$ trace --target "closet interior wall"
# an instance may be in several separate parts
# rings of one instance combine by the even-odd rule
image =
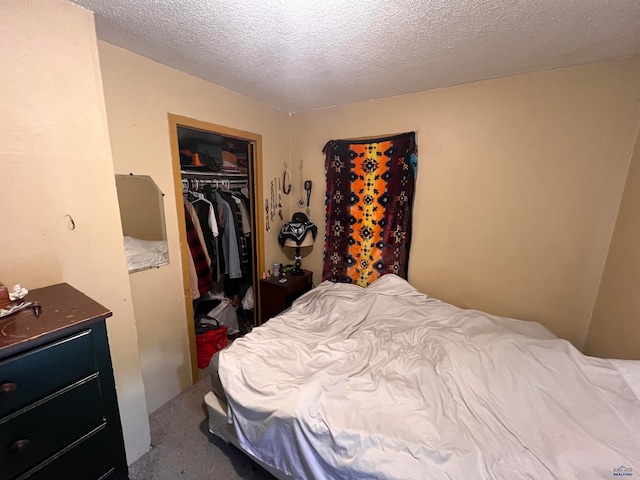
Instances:
[[[189,266],[195,335],[203,334],[216,324],[202,315],[208,315],[226,326],[230,337],[244,334],[254,326],[256,318],[253,307],[253,289],[255,258],[253,251],[252,192],[251,166],[252,158],[251,142],[214,133],[178,126],[178,138],[186,230],[190,256]]]

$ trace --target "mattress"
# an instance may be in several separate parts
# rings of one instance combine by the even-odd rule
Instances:
[[[226,404],[227,400],[225,392],[220,379],[218,371],[219,367],[219,356],[221,351],[217,351],[212,357],[210,361],[209,368],[212,389],[212,393],[222,401]]]
[[[226,418],[232,422],[235,443],[263,464],[295,478],[423,478],[427,479],[486,478],[610,478],[615,468],[640,466],[640,362],[605,360],[584,356],[566,341],[558,339],[540,324],[498,317],[483,312],[461,309],[421,294],[401,278],[387,274],[366,288],[325,282],[296,301],[290,309],[219,353],[220,383],[224,388]]]
[[[208,428],[210,433],[241,449],[239,442],[232,425],[228,423],[227,411],[228,407],[225,401],[216,396],[213,392],[209,392],[205,396],[204,400],[208,414]],[[281,480],[292,480],[294,477],[287,475],[280,471],[262,462],[249,454],[252,460],[258,464],[272,475]]]

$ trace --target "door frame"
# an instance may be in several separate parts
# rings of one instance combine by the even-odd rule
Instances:
[[[259,319],[259,272],[265,271],[264,258],[264,235],[262,235],[264,224],[261,206],[263,202],[262,167],[262,135],[174,114],[168,113],[174,187],[176,204],[182,267],[183,289],[188,337],[191,363],[192,384],[196,382],[198,378],[197,353],[193,320],[194,316],[188,258],[190,254],[186,234],[186,224],[183,212],[183,202],[181,169],[177,128],[184,127],[250,142],[254,145],[254,155],[250,165],[249,182],[252,203],[250,212],[252,229],[254,233],[252,241],[252,250],[254,262],[252,283],[254,291],[254,308],[255,318]]]

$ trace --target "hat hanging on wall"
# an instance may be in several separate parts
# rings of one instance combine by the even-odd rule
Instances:
[[[294,269],[291,273],[295,275],[301,275],[304,273],[301,267],[301,262],[300,247],[312,246],[315,240],[317,233],[317,226],[311,222],[303,212],[297,212],[293,214],[291,221],[285,223],[281,228],[278,236],[278,240],[281,247],[295,248],[295,265]]]

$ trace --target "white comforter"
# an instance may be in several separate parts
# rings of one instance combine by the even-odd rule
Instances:
[[[624,466],[640,474],[640,399],[611,361],[587,357],[537,323],[501,318],[476,311],[464,310],[425,296],[399,277],[387,274],[365,289],[357,286],[325,282],[299,299],[292,308],[228,347],[220,355],[220,376],[228,398],[230,420],[234,425],[242,447],[260,460],[296,478],[385,479],[603,479],[614,478],[614,469]],[[630,374],[640,373],[640,362],[622,362]]]

